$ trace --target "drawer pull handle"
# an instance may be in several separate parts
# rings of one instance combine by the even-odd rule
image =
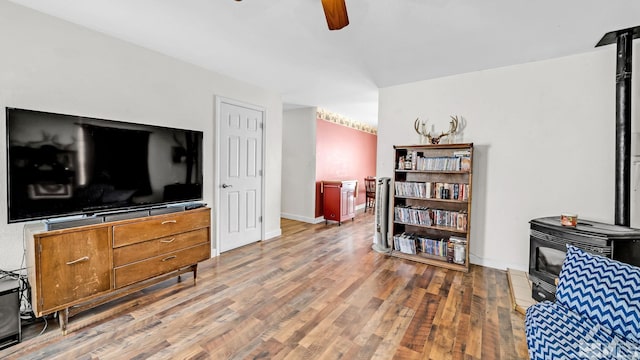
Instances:
[[[172,255],[172,256],[167,257],[161,260],[163,262],[177,258],[177,256],[176,255]]]
[[[70,265],[75,264],[80,262],[84,262],[89,260],[89,257],[87,256],[85,256],[78,259],[71,261],[65,263],[68,265]]]
[[[162,223],[160,224],[165,225],[163,224],[177,223],[177,220],[165,220],[167,221],[162,221]]]
[[[167,240],[166,239],[164,240],[160,240],[161,243],[171,243],[176,239],[175,237]]]

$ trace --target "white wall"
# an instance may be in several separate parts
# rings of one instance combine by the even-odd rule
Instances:
[[[393,176],[393,144],[416,144],[419,139],[412,126],[416,117],[435,125],[436,131],[447,130],[449,115],[457,114],[465,120],[466,126],[457,142],[474,142],[473,196],[470,252],[472,262],[496,268],[514,268],[524,270],[528,268],[529,220],[539,217],[558,215],[562,212],[575,212],[580,218],[614,223],[615,141],[615,44],[579,55],[384,88],[380,90],[377,176]],[[633,108],[639,107],[637,79],[634,83]],[[638,121],[638,112],[634,110],[634,124]],[[635,49],[637,54],[640,47],[636,40]],[[634,63],[636,70],[638,61],[636,56]]]
[[[282,187],[282,217],[310,223],[315,223],[315,190],[316,168],[316,127],[317,109],[313,107],[283,111],[283,134]]]
[[[204,174],[205,178],[204,201],[210,205],[214,205],[212,182],[215,155],[213,151],[214,96],[218,95],[263,107],[266,111],[265,218],[265,231],[267,236],[280,234],[280,209],[282,117],[282,103],[279,93],[253,86],[106,36],[5,1],[0,1],[0,46],[3,50],[0,59],[0,108],[6,106],[150,124],[196,129],[204,131],[205,153]],[[10,270],[20,267],[22,259],[22,224],[7,225],[6,198],[6,146],[0,146],[0,237],[0,268]],[[0,111],[0,138],[5,139],[5,112]]]

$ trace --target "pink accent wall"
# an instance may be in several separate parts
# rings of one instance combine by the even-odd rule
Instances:
[[[322,194],[320,192],[320,185],[322,180],[358,180],[358,194],[355,205],[365,204],[364,178],[368,176],[376,176],[377,135],[364,132],[323,120],[317,118],[316,137],[316,200],[315,217],[323,216]]]

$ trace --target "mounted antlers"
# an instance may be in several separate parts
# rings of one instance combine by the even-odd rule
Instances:
[[[432,136],[429,131],[426,130],[426,122],[419,123],[419,118],[417,118],[414,123],[414,128],[417,133],[423,137],[427,139],[428,143],[433,144],[439,144],[440,140],[445,137],[456,133],[459,121],[457,116],[450,116],[452,120],[450,122],[450,127],[448,132],[443,132],[438,136]]]

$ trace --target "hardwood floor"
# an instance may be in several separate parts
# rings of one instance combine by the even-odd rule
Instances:
[[[320,224],[314,225],[287,220],[282,221],[283,235],[279,238],[233,250],[201,264],[198,270],[197,284],[193,286],[191,275],[183,276],[183,281],[170,280],[128,297],[70,318],[71,333],[62,337],[56,319],[49,319],[49,329],[37,337],[43,323],[36,324],[25,331],[25,341],[0,352],[0,358],[17,359],[361,359],[528,359],[524,333],[523,316],[512,310],[506,272],[473,265],[467,274],[391,257],[372,251],[373,215],[359,214],[354,222],[348,221],[341,226]]]

